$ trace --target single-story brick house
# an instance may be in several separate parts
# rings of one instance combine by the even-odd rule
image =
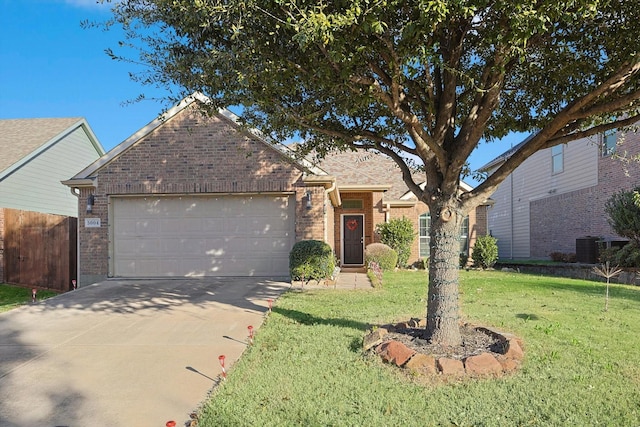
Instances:
[[[390,160],[378,154],[356,152],[335,154],[317,166],[306,160],[297,160],[288,147],[241,128],[233,114],[225,110],[207,117],[198,110],[195,96],[184,100],[64,183],[79,190],[80,285],[111,277],[226,276],[288,276],[288,255],[295,242],[306,239],[323,240],[332,245],[342,266],[364,265],[364,246],[375,241],[374,225],[392,218],[408,216],[423,233],[428,224],[428,209],[408,194]],[[485,207],[480,207],[469,216],[468,241],[486,232]],[[426,242],[417,238],[411,261],[416,261]]]

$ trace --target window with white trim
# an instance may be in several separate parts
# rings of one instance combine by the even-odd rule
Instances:
[[[609,156],[615,153],[617,144],[617,131],[613,130],[604,133],[602,137],[602,156]]]
[[[422,259],[428,258],[430,255],[430,224],[431,220],[429,212],[422,214],[419,218],[419,257]]]
[[[559,173],[563,171],[564,161],[564,145],[560,144],[562,145],[557,145],[551,148],[552,168],[552,174]]]
[[[419,215],[419,257],[423,259],[430,257],[430,231],[431,221],[430,212]],[[463,220],[461,226],[461,231],[459,239],[460,243],[460,253],[468,255],[469,253],[469,218],[467,215]]]

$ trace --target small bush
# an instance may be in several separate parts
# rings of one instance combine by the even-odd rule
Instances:
[[[616,248],[600,249],[600,262],[604,263],[608,262],[612,265],[627,268],[640,268],[640,250],[634,242],[631,242],[621,248]]]
[[[413,228],[413,224],[410,219],[404,217],[401,219],[393,219],[386,223],[381,223],[376,226],[376,231],[380,236],[381,242],[387,245],[396,251],[398,255],[397,267],[406,267],[411,251],[411,246],[416,235],[416,234]]]
[[[498,252],[497,239],[491,236],[479,236],[477,239],[473,247],[472,258],[474,262],[474,266],[484,268],[490,268],[494,265],[498,258]]]
[[[567,253],[559,252],[556,251],[549,254],[550,258],[553,262],[574,263],[577,262],[577,258],[575,253]]]
[[[630,191],[621,191],[612,195],[605,204],[605,211],[609,217],[608,219],[609,223],[613,229],[618,235],[629,238],[636,243],[636,246],[640,246],[640,187],[637,187]]]
[[[469,256],[465,253],[460,253],[459,264],[460,268],[466,268],[468,265],[469,260]]]
[[[387,245],[382,243],[371,243],[365,249],[365,261],[367,265],[373,262],[377,263],[382,270],[385,271],[393,270],[396,266],[398,261],[398,255],[396,251]]]
[[[426,258],[421,258],[413,264],[415,268],[420,270],[424,270],[428,269],[429,263],[429,257],[424,257]]]
[[[318,280],[326,279],[332,276],[335,266],[335,259],[331,248],[327,243],[317,240],[306,240],[297,242],[291,250],[289,258],[289,265],[290,275],[292,280],[300,280],[308,282],[311,280]]]

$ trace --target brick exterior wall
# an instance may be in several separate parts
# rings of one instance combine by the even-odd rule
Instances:
[[[475,243],[478,237],[488,235],[488,211],[489,207],[486,205],[482,205],[477,207],[469,213],[469,256],[471,257]]]
[[[108,276],[109,244],[109,201],[111,196],[157,194],[202,194],[283,193],[292,194],[296,204],[296,239],[316,238],[323,239],[322,224],[324,189],[320,187],[305,188],[302,179],[302,172],[298,167],[283,160],[281,153],[248,134],[239,132],[234,124],[222,117],[205,117],[193,107],[187,107],[96,172],[97,189],[82,189],[79,201],[80,285],[86,285]],[[101,228],[84,228],[84,220],[88,217],[101,219]],[[96,196],[92,215],[86,215],[86,199],[91,192]],[[312,190],[314,203],[311,210],[307,210],[304,198],[307,189]]]
[[[621,190],[629,190],[640,185],[640,166],[635,162],[628,163],[615,157],[598,157],[598,184],[595,186],[530,202],[531,258],[547,258],[551,252],[576,253],[576,238],[595,236],[612,239],[617,237],[609,225],[604,208],[606,202],[612,194]],[[626,135],[618,150],[633,155],[640,154],[640,136],[637,132]]]
[[[296,193],[296,241],[305,240],[312,240],[310,239],[325,241],[325,235],[326,229],[324,217],[325,218],[326,204],[330,204],[324,190],[324,187],[307,187],[298,190]],[[307,209],[307,192],[311,193],[311,207]],[[333,238],[327,240],[333,248]]]

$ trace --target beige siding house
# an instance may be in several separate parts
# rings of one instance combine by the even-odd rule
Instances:
[[[64,281],[57,289],[64,289],[75,275],[75,260],[68,266],[62,266],[57,270],[51,266],[57,263],[48,261],[48,256],[55,253],[46,247],[42,251],[42,246],[55,245],[61,246],[63,242],[49,242],[45,245],[38,243],[31,253],[28,248],[33,246],[33,239],[25,239],[18,235],[25,232],[28,236],[33,225],[19,220],[17,225],[6,218],[8,210],[23,211],[57,215],[58,220],[46,224],[58,223],[67,224],[65,217],[73,217],[73,231],[76,223],[78,199],[61,181],[105,153],[86,120],[79,118],[35,118],[31,119],[12,119],[0,120],[0,281],[33,285],[50,285],[53,280]],[[41,222],[35,226],[39,235],[52,237],[59,234],[47,232]],[[53,272],[65,271],[63,280],[61,275]],[[76,257],[74,248],[68,256]],[[74,233],[72,246],[76,246]]]
[[[79,225],[79,279],[82,286],[109,277],[288,276],[288,255],[296,241],[312,239],[325,241],[333,248],[341,266],[364,266],[364,246],[377,240],[375,225],[395,217],[410,216],[418,232],[420,216],[428,214],[426,206],[406,195],[407,190],[390,160],[377,153],[335,153],[317,165],[306,159],[298,159],[290,148],[239,126],[235,115],[225,110],[206,117],[197,109],[197,102],[207,102],[206,98],[194,94],[145,127],[64,183],[81,194],[78,207]],[[485,214],[481,214],[482,222],[478,223],[474,212],[470,228],[479,235],[486,232]],[[421,249],[417,242],[410,262],[417,260],[428,241]],[[87,211],[87,200],[93,201],[91,211]]]
[[[488,211],[488,231],[498,239],[499,257],[506,259],[546,259],[551,252],[576,253],[576,239],[593,236],[609,240],[618,238],[608,226],[603,204],[616,191],[640,185],[640,167],[636,164],[627,165],[614,155],[615,151],[631,154],[640,153],[640,140],[637,132],[623,135],[601,135],[574,141],[570,143],[537,152],[517,168],[498,188],[492,196],[495,203]],[[520,146],[517,146],[487,164],[480,169],[491,174]]]
[[[66,118],[36,119],[16,119],[0,120],[0,207],[77,217],[77,198],[60,182],[103,155],[104,151],[87,122],[81,118]]]

